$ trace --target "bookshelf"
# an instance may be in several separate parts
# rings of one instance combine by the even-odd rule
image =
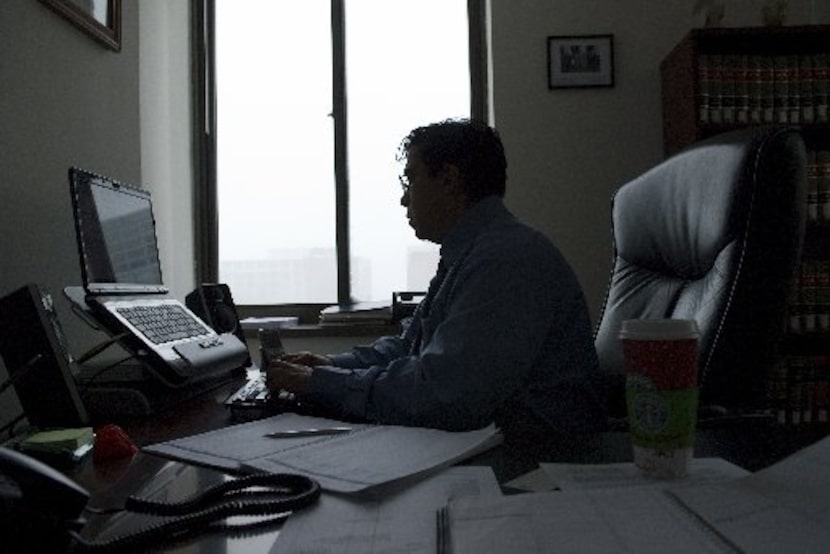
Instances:
[[[692,29],[661,62],[664,152],[668,156],[695,142],[731,129],[753,125],[785,125],[799,127],[805,139],[808,156],[808,181],[806,233],[801,263],[795,270],[782,351],[768,383],[768,406],[782,423],[792,425],[830,425],[830,25],[807,26]]]

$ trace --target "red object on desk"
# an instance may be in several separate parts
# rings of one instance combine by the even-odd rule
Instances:
[[[131,456],[138,452],[138,448],[120,426],[112,424],[108,424],[102,426],[96,430],[93,448],[93,462],[101,462],[119,459]]]

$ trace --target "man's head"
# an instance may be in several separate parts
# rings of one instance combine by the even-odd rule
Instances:
[[[399,147],[398,160],[406,164],[401,181],[405,190],[400,203],[407,208],[407,216],[418,237],[440,243],[445,233],[469,206],[490,195],[504,196],[506,185],[506,160],[502,143],[497,131],[483,123],[469,120],[447,120],[414,129],[404,138]]]

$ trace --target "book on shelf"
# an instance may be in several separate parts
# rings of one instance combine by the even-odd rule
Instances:
[[[358,302],[341,305],[334,305],[324,308],[320,313],[320,322],[324,324],[329,323],[374,324],[392,324],[392,306],[391,302],[381,301],[379,302]]]
[[[751,124],[808,124],[828,122],[828,90],[830,86],[830,53],[785,54],[775,55],[764,54],[702,53],[697,56],[697,75],[698,81],[697,98],[699,123],[716,125]]]
[[[769,401],[779,423],[795,425],[810,424],[825,424],[830,422],[830,357],[826,355],[790,355],[782,358],[775,367],[770,377],[768,388]]]
[[[816,123],[826,123],[830,122],[828,118],[828,106],[830,91],[830,52],[825,52],[815,56],[813,60],[813,85],[814,99],[815,119]]]
[[[815,113],[813,107],[814,100],[813,83],[813,57],[806,54],[798,55],[798,74],[800,109],[800,121],[805,124],[811,124],[815,122]]]
[[[710,57],[708,54],[701,54],[697,60],[698,82],[698,117],[700,122],[705,123],[709,122],[711,88]]]
[[[816,186],[817,190],[816,195],[816,217],[818,222],[825,223],[830,223],[830,148],[816,150]]]
[[[830,335],[830,259],[804,259],[795,269],[792,276],[791,287],[788,309],[788,332],[793,335],[809,335],[813,334]]]
[[[807,149],[807,204],[806,208],[807,218],[807,222],[818,222],[818,194],[820,177],[821,177],[818,164],[816,149]]]

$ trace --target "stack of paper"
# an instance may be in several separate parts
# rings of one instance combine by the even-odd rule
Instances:
[[[729,464],[706,462],[707,471],[695,476],[694,462],[689,480],[654,482],[651,486],[634,475],[624,478],[629,469],[624,463],[599,466],[577,466],[559,465],[546,482],[564,490],[485,498],[463,498],[452,501],[442,510],[442,526],[447,529],[445,548],[455,554],[499,552],[524,553],[561,552],[659,552],[686,553],[727,552],[778,553],[783,552],[826,553],[830,540],[830,437],[756,474],[735,478]],[[537,479],[520,479],[520,483],[541,482]]]
[[[414,427],[345,423],[341,421],[285,413],[273,417],[231,426],[207,433],[145,447],[144,451],[193,463],[235,471],[245,470],[278,473],[300,473],[316,479],[324,490],[352,493],[406,478],[422,477],[495,446],[501,442],[502,436],[494,426],[468,432],[454,432]],[[277,432],[338,428],[349,425],[352,430],[347,433],[298,436],[291,438],[270,438],[265,435]]]
[[[36,456],[55,458],[63,458],[69,460],[77,460],[91,450],[93,444],[94,436],[92,427],[83,427],[79,428],[67,428],[36,432],[22,440],[19,444],[19,449],[24,452]]]
[[[392,324],[392,305],[388,302],[362,302],[345,305],[335,305],[327,307],[320,312],[320,322],[324,324],[329,323],[374,324]]]

